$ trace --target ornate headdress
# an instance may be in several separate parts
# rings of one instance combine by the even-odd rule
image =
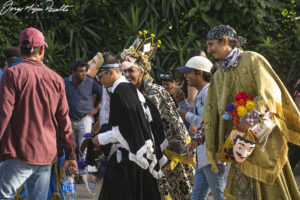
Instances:
[[[140,31],[136,39],[133,43],[129,48],[130,49],[124,49],[121,55],[122,60],[123,58],[125,61],[127,56],[132,57],[136,59],[135,61],[144,71],[146,76],[147,75],[148,75],[151,69],[151,65],[150,61],[153,57],[158,47],[159,49],[161,42],[160,40],[155,41],[157,40],[154,39],[155,35],[153,34],[149,34],[146,30],[142,31],[144,32]]]

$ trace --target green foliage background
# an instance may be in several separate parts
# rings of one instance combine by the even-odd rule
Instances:
[[[154,59],[152,75],[156,79],[159,73],[173,69],[184,64],[187,52],[194,48],[206,49],[205,37],[211,27],[221,24],[229,24],[241,35],[247,38],[248,42],[244,49],[257,51],[266,57],[282,80],[289,89],[300,75],[300,25],[299,12],[300,0],[137,0],[133,1],[125,0],[56,0],[53,7],[60,7],[64,4],[73,5],[68,12],[49,13],[45,12],[13,14],[8,12],[0,16],[0,52],[11,46],[17,46],[19,33],[25,28],[31,26],[38,28],[44,32],[49,47],[46,52],[50,67],[63,76],[70,74],[70,65],[75,58],[91,59],[99,51],[110,51],[117,53],[128,47],[134,40],[139,30],[144,30],[153,33],[163,42]],[[45,0],[13,0],[14,6],[23,7],[34,4],[45,8]],[[0,54],[2,66],[4,56]],[[3,7],[0,2],[0,10]]]

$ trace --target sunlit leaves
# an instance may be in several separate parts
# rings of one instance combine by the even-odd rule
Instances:
[[[133,1],[125,0],[60,0],[75,7],[68,12],[57,14],[58,18],[41,19],[49,46],[45,55],[52,59],[48,65],[64,76],[70,73],[70,65],[74,59],[79,57],[88,60],[98,51],[110,51],[114,53],[120,53],[124,48],[128,48],[135,39],[138,31],[146,29],[150,33],[154,33],[162,42],[153,60],[152,76],[156,78],[159,73],[173,69],[184,64],[187,53],[194,48],[206,49],[206,34],[211,27],[221,24],[228,24],[235,28],[238,34],[246,37],[248,42],[244,50],[255,50],[267,57],[273,67],[288,86],[300,73],[296,70],[299,65],[300,35],[299,20],[295,18],[300,15],[296,11],[296,1],[292,0],[285,1],[279,0],[153,0],[137,0]],[[26,26],[41,28],[37,20],[18,18],[8,15],[0,18],[0,51],[11,45],[17,45],[20,31]]]

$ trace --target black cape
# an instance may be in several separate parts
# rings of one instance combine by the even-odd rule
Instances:
[[[110,96],[110,117],[109,122],[112,128],[114,137],[119,141],[115,145],[119,148],[111,156],[105,172],[103,183],[99,199],[104,200],[141,200],[160,199],[160,195],[156,181],[156,179],[162,176],[161,167],[167,162],[167,158],[164,156],[163,151],[167,144],[163,127],[157,108],[140,93],[133,84],[121,81]]]

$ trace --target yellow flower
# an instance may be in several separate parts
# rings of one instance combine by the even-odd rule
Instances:
[[[158,40],[158,44],[161,44],[161,40]]]
[[[245,106],[238,106],[237,111],[238,115],[241,117],[246,115],[247,114],[247,110]]]
[[[149,33],[145,30],[142,31],[146,34]]]
[[[246,105],[245,106],[248,111],[252,110],[256,104],[251,100],[247,100],[249,101],[246,101]]]
[[[191,142],[191,138],[188,136],[186,136],[186,144],[189,144]]]
[[[151,34],[151,37],[155,37],[155,34]]]
[[[160,46],[158,43],[157,47],[159,48]]]
[[[139,33],[141,36],[143,34],[140,30]]]

